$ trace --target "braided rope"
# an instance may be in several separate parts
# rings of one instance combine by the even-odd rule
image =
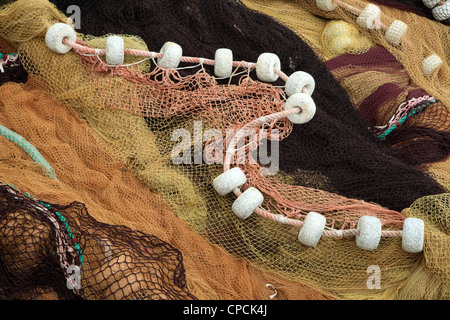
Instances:
[[[0,126],[0,135],[1,135],[22,148],[32,159],[34,161],[39,165],[47,176],[53,179],[58,180],[55,173],[53,168],[51,166],[39,152],[35,147],[18,134],[1,125]]]
[[[436,99],[427,95],[417,98],[413,98],[399,105],[399,106],[396,112],[391,118],[386,125],[382,126],[377,126],[374,128],[380,131],[376,134],[379,139],[384,139],[388,135],[394,130],[399,127],[409,118],[420,110],[426,107],[430,104],[436,102]]]

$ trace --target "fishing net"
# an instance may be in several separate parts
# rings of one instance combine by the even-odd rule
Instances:
[[[427,2],[431,3],[434,1],[420,0],[375,0],[374,2],[382,5],[397,8],[401,10],[408,11],[416,14],[422,16],[426,17],[429,19],[435,19],[432,13],[432,8],[427,7],[424,3]],[[439,6],[445,4],[445,0],[439,0],[434,2],[436,6]],[[440,22],[450,25],[450,19],[445,19]]]
[[[2,40],[0,42],[0,85],[6,82],[15,82],[22,83],[26,82],[27,78],[27,73],[24,69],[16,52],[15,54],[15,49],[6,42]]]
[[[279,56],[285,73],[290,74],[299,70],[310,73],[316,81],[314,100],[320,107],[312,122],[298,127],[284,121],[284,130],[280,131],[280,139],[287,137],[279,146],[279,168],[281,172],[291,173],[301,171],[307,175],[298,175],[294,181],[300,180],[302,184],[318,180],[318,185],[310,184],[306,185],[380,204],[394,210],[401,210],[423,195],[439,193],[443,190],[420,172],[405,166],[391,157],[392,150],[383,149],[367,129],[367,124],[354,107],[344,91],[326,67],[319,60],[313,50],[294,33],[266,16],[258,14],[233,1],[220,1],[208,5],[201,1],[192,1],[181,4],[164,1],[154,3],[150,6],[138,1],[132,6],[110,0],[110,2],[98,2],[83,14],[81,29],[84,33],[97,36],[97,43],[91,43],[92,36],[86,37],[86,43],[96,48],[102,48],[99,37],[105,41],[105,32],[117,34],[126,33],[140,36],[146,44],[159,48],[167,41],[174,41],[182,46],[184,56],[213,58],[216,48],[225,47],[232,49],[235,60],[256,61],[260,53],[271,50]],[[203,92],[214,95],[211,85],[213,71],[206,66],[207,73],[183,70],[178,70],[179,77],[171,80],[177,83],[176,94],[185,87],[190,93],[186,98],[186,90],[180,95],[189,106],[186,111],[174,110],[173,114],[193,114],[194,120],[202,120],[204,130],[210,129],[206,123],[213,123],[220,129],[234,129],[264,114],[264,97],[257,97],[261,102],[252,101],[246,97],[256,94],[235,94],[230,90],[258,90],[255,86],[265,87],[265,83],[247,84],[247,78],[235,77],[231,80],[236,84],[241,83],[240,88],[226,87],[229,103],[237,107],[232,107],[233,112],[225,114],[210,112],[223,103],[223,98],[202,97]],[[127,85],[121,83],[122,92],[116,91],[114,99],[108,92],[106,103],[115,108],[120,108],[145,116],[150,129],[161,127],[161,122],[149,113],[161,109],[167,112],[166,104],[174,105],[169,94],[157,94],[157,100],[130,103]],[[376,183],[367,185],[366,180],[385,182],[395,175],[409,176],[401,182],[409,185],[397,185],[401,193],[386,189],[380,190]],[[187,121],[185,116],[170,119],[171,124],[164,120],[164,129],[170,131],[162,138],[168,140],[172,135],[172,131],[182,128],[193,131],[193,121],[188,124],[179,124],[175,121]],[[154,69],[142,82],[142,90],[149,90],[145,86],[165,85],[161,92],[170,91],[164,79],[160,81],[158,70]],[[89,67],[104,71],[105,66],[95,57],[85,57]],[[282,109],[283,93],[281,89],[276,93],[279,106],[272,106],[278,111]],[[249,36],[256,29],[264,29],[265,37],[261,39]],[[322,179],[316,179],[317,173],[326,175],[332,186],[325,187]],[[120,69],[121,76],[133,79],[138,75],[125,75],[128,71]],[[149,17],[164,16],[162,20],[156,19],[150,24],[146,23]],[[167,148],[173,150],[174,143],[169,141],[163,141]],[[97,72],[92,79],[103,77],[101,81],[111,81]],[[239,107],[258,102],[258,110],[254,107]],[[275,47],[271,43],[279,43],[280,33],[285,41]],[[115,86],[120,79],[114,78],[112,83],[105,86]],[[379,161],[376,171],[372,168],[372,164]],[[55,86],[52,91],[59,91],[61,86]],[[274,85],[283,85],[280,78]],[[250,115],[245,115],[249,108],[253,108]],[[159,82],[149,82],[154,76]],[[361,168],[355,175],[355,165]],[[181,62],[180,68],[190,64]],[[273,129],[280,128],[280,120]],[[249,76],[256,78],[254,70]],[[139,99],[143,97],[138,93],[134,95]],[[339,97],[339,106],[334,102]],[[191,93],[190,88],[199,89]],[[172,77],[166,71],[165,77]],[[227,84],[226,80],[217,84]],[[156,103],[156,107],[146,107]],[[203,103],[205,99],[209,99],[207,104]],[[344,156],[341,150],[347,150]],[[390,165],[381,165],[387,161]],[[153,99],[149,96],[142,99]]]
[[[187,285],[193,296],[202,299],[248,299],[267,300],[275,292],[265,286],[270,283],[276,290],[276,299],[330,299],[332,295],[307,287],[303,282],[286,280],[248,265],[245,261],[234,259],[218,248],[214,247],[193,231],[168,207],[162,199],[139,181],[122,162],[116,159],[100,137],[70,108],[54,102],[49,93],[42,88],[33,76],[24,85],[9,83],[0,87],[0,124],[19,134],[43,156],[56,172],[56,176],[50,175],[18,145],[2,137],[0,169],[0,181],[8,182],[39,198],[54,203],[69,204],[75,202],[85,204],[91,216],[99,222],[94,237],[102,232],[102,228],[109,230],[118,225],[150,235],[154,235],[177,248],[182,253]],[[66,288],[66,280],[60,275],[53,291],[44,293],[45,282],[41,284],[29,283],[30,290],[37,292],[34,297],[40,299],[67,299],[79,296],[53,293],[58,288]],[[97,284],[90,284],[91,290],[87,298],[103,299],[120,297],[108,294]],[[100,241],[95,252],[84,250],[84,256],[97,266],[102,256],[97,253],[105,247]],[[114,284],[126,287],[125,279]],[[41,274],[35,273],[31,276],[47,275],[43,268]],[[91,293],[96,287],[99,293]],[[140,288],[132,287],[134,293]],[[16,292],[25,289],[16,287]],[[136,296],[129,295],[123,298],[131,298]],[[117,237],[111,236],[112,242]],[[83,267],[89,269],[89,264]],[[105,281],[101,286],[107,286]],[[63,270],[58,266],[57,271]]]
[[[386,48],[377,45],[366,36],[361,33],[363,29],[351,23],[340,20],[324,20],[321,24],[319,17],[315,16],[316,20],[313,24],[307,18],[304,24],[308,24],[311,31],[314,27],[316,36],[311,37],[312,31],[305,34],[313,42],[321,41],[317,46],[326,60],[334,59],[327,61],[326,65],[348,93],[356,107],[368,122],[380,140],[385,142],[400,151],[400,157],[408,163],[416,165],[445,159],[448,155],[448,112],[442,102],[433,103],[433,98],[424,90],[414,83],[404,68]],[[299,19],[292,19],[296,16],[308,17],[312,15],[302,7],[286,1],[271,2],[255,0],[248,0],[246,4],[260,11],[267,13],[284,22],[291,28],[299,33],[303,33],[304,25],[299,25]]]
[[[449,103],[450,74],[448,62],[450,58],[448,25],[423,17],[411,12],[388,6],[378,5],[380,9],[380,15],[377,21],[378,26],[370,29],[357,26],[361,33],[377,44],[387,49],[403,66],[414,84],[421,88],[448,107]],[[327,12],[318,8],[315,0],[292,1],[312,14],[316,15],[329,20],[341,20],[355,25],[360,12],[371,2],[358,0],[352,1],[345,1],[333,0],[340,5],[333,10]],[[386,32],[395,20],[399,20],[406,24],[406,32],[401,38],[399,44],[395,44],[386,38]],[[425,75],[423,69],[423,63],[425,59],[433,54],[437,55],[443,63],[440,69],[430,74]]]
[[[445,105],[431,96],[412,82],[402,65],[383,47],[377,46],[372,48],[366,53],[358,55],[345,54],[326,62],[330,70],[349,93],[356,107],[364,118],[369,122],[378,138],[393,146],[398,150],[404,153],[403,160],[413,165],[444,160],[448,157],[450,150],[450,114]]]
[[[210,6],[210,2],[193,1],[177,5],[169,2],[153,3],[137,2],[133,5],[117,2],[112,7],[102,1],[102,9],[114,7],[114,12],[107,12],[104,25],[97,27],[102,19],[94,19],[99,34],[85,37],[80,33],[72,51],[64,55],[56,55],[48,49],[43,39],[47,27],[56,22],[66,22],[67,18],[43,1],[20,1],[0,11],[2,23],[0,33],[16,46],[27,71],[38,78],[56,100],[72,107],[107,141],[114,152],[147,187],[163,196],[164,200],[187,225],[210,242],[216,244],[233,256],[242,258],[283,278],[313,283],[315,287],[342,298],[391,298],[395,297],[422,298],[424,293],[411,290],[414,279],[429,277],[441,284],[428,292],[426,297],[446,298],[449,293],[448,283],[425,262],[425,256],[439,253],[425,248],[424,253],[409,253],[402,250],[399,236],[382,238],[378,249],[372,252],[357,248],[352,237],[323,237],[316,248],[305,247],[297,241],[298,225],[276,223],[259,215],[253,215],[244,221],[235,216],[231,210],[235,195],[219,196],[210,184],[223,170],[223,165],[191,162],[175,164],[171,155],[176,143],[170,138],[176,129],[185,129],[193,136],[196,122],[202,120],[203,129],[214,128],[223,133],[272,114],[281,114],[285,97],[281,88],[254,80],[255,76],[252,70],[232,83],[217,83],[207,68],[196,71],[177,71],[156,67],[147,60],[148,65],[131,65],[127,68],[111,68],[88,48],[102,48],[105,33],[140,35],[144,41],[135,36],[125,36],[125,47],[148,51],[147,45],[160,47],[165,41],[175,41],[186,47],[185,55],[212,57],[219,45],[232,48],[237,60],[256,61],[260,52],[276,51],[287,75],[302,69],[315,77],[317,87],[312,96],[318,107],[313,120],[304,125],[293,125],[284,118],[276,119],[268,129],[280,131],[280,172],[270,177],[264,176],[258,163],[242,166],[248,177],[247,186],[257,186],[266,197],[263,207],[280,221],[301,221],[310,210],[317,210],[327,218],[327,226],[345,231],[352,229],[362,215],[377,215],[388,230],[397,236],[405,216],[400,211],[426,196],[448,197],[443,186],[426,173],[403,162],[393,150],[380,144],[367,128],[368,124],[352,104],[346,93],[312,49],[293,32],[265,16],[246,9],[240,3],[219,1]],[[383,288],[373,291],[366,284],[368,267],[375,265],[381,268]],[[442,208],[429,214],[436,225],[440,218],[434,214],[446,209],[446,201],[438,203]],[[257,40],[254,35],[256,29],[264,29],[266,37]],[[274,46],[281,34],[287,46]],[[195,145],[189,143],[188,154],[193,155]],[[153,28],[145,30],[140,21]],[[416,210],[410,210],[408,216],[417,215]],[[427,237],[434,229],[426,227]],[[149,14],[150,10],[159,10],[159,14]],[[442,234],[442,241],[447,241],[447,234]],[[128,18],[117,18],[114,13]],[[131,57],[128,64],[137,60]],[[127,21],[122,26],[117,21]],[[202,147],[213,146],[207,142]]]
[[[74,202],[66,206],[44,202],[27,195],[23,195],[10,186],[1,185],[0,246],[1,253],[0,268],[0,293],[3,299],[36,299],[45,294],[57,294],[59,299],[100,299],[119,300],[123,299],[180,300],[190,300],[195,298],[186,287],[185,275],[181,253],[170,245],[155,237],[132,231],[128,228],[109,225],[101,223],[92,218],[83,204]],[[70,274],[78,269],[78,279]]]

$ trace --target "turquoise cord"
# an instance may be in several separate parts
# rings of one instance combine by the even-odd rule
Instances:
[[[32,159],[34,161],[38,164],[47,176],[55,180],[58,180],[55,173],[53,168],[51,166],[39,152],[35,147],[18,134],[1,125],[0,126],[0,135],[1,135],[16,144],[20,146]]]

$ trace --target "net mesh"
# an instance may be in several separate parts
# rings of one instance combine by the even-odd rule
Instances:
[[[201,299],[248,299],[267,300],[273,292],[265,287],[268,282],[277,289],[277,299],[331,299],[332,295],[318,289],[312,289],[303,282],[284,279],[249,265],[244,261],[234,259],[218,248],[213,246],[189,228],[183,220],[179,219],[163,199],[136,178],[126,166],[114,156],[111,149],[71,108],[54,102],[49,93],[41,87],[33,76],[24,85],[9,83],[0,87],[0,123],[21,135],[36,147],[55,170],[58,180],[49,178],[38,164],[17,145],[2,137],[1,149],[2,153],[0,181],[7,182],[38,198],[53,203],[69,204],[73,202],[83,203],[93,218],[101,223],[97,230],[101,234],[103,224],[118,225],[150,235],[154,235],[177,248],[183,255],[187,286],[192,295]],[[54,290],[44,290],[45,283],[34,287],[30,283],[26,288],[14,287],[15,292],[22,292],[22,298],[55,299],[79,298],[65,291],[58,294],[55,290],[66,288],[65,279],[61,277],[62,268],[57,265],[56,271],[61,272]],[[90,283],[91,291],[87,298],[106,299],[107,282],[103,281],[101,290],[98,284]],[[94,255],[88,249],[83,255],[93,263],[102,256],[97,253],[104,247],[100,242]],[[44,268],[38,275],[49,278]],[[123,281],[110,284],[117,286],[127,285]],[[24,288],[36,293],[24,295]],[[134,293],[123,298],[133,298]],[[108,293],[109,298],[119,298]],[[158,169],[152,177],[157,177]],[[2,282],[2,286],[12,284]],[[28,247],[25,252],[33,251]],[[32,277],[38,278],[34,272]],[[95,288],[100,292],[92,292]]]
[[[56,101],[73,107],[108,144],[116,156],[151,190],[158,194],[188,226],[209,242],[217,245],[233,256],[241,258],[282,278],[307,283],[341,298],[417,298],[428,297],[449,298],[449,286],[441,272],[433,272],[434,264],[425,264],[426,259],[435,259],[439,251],[425,250],[423,254],[413,254],[402,251],[399,238],[383,238],[376,252],[368,252],[357,248],[353,238],[323,238],[315,249],[303,246],[297,240],[298,228],[275,223],[254,215],[243,222],[230,211],[235,196],[219,197],[211,186],[211,181],[224,170],[221,165],[199,164],[174,165],[170,155],[175,144],[170,134],[180,127],[194,133],[196,119],[207,119],[207,125],[221,130],[250,121],[269,112],[280,111],[283,98],[282,91],[244,76],[236,83],[220,86],[205,72],[169,72],[157,67],[144,74],[134,67],[114,70],[95,58],[78,55],[74,52],[60,56],[51,52],[44,44],[45,26],[66,21],[66,17],[43,1],[17,1],[18,5],[2,8],[0,33],[16,46],[27,71],[38,78]],[[361,215],[372,214],[381,218],[385,227],[398,230],[405,216],[413,216],[426,209],[405,209],[426,196],[448,198],[447,189],[433,175],[438,175],[439,169],[430,175],[403,162],[395,152],[379,144],[367,129],[367,124],[353,105],[345,92],[311,49],[292,32],[264,16],[247,10],[238,3],[225,1],[218,4],[224,11],[233,13],[237,24],[222,30],[231,30],[242,40],[234,43],[238,58],[254,62],[258,54],[273,46],[269,36],[257,42],[254,37],[244,33],[254,25],[265,25],[275,38],[282,32],[298,47],[279,47],[278,52],[288,73],[307,68],[316,78],[317,88],[313,97],[319,107],[315,119],[305,126],[293,126],[280,120],[274,128],[282,130],[280,172],[269,179],[261,174],[259,165],[243,167],[250,177],[249,185],[255,184],[273,201],[264,204],[266,208],[300,220],[310,210],[317,209],[327,217],[328,224],[343,229],[353,227]],[[211,57],[216,47],[206,18],[216,19],[206,14],[202,2],[192,1],[187,5],[170,7],[170,3],[150,6],[137,2],[132,6],[137,18],[156,8],[165,13],[184,9],[189,28],[173,28],[185,31],[182,35],[168,28],[163,34],[160,26],[168,21],[164,15],[156,15],[165,21],[152,25],[160,34],[148,32],[144,35],[153,39],[141,41],[137,36],[124,36],[133,40],[134,49],[147,49],[144,43],[158,46],[168,40],[197,44],[186,47],[196,56]],[[374,291],[366,287],[367,268],[372,265],[380,266],[383,277],[383,289]],[[99,19],[93,19],[98,32],[137,34],[138,19],[125,31],[122,24],[116,29],[105,18],[105,24],[99,28]],[[440,285],[423,292],[413,291],[414,283],[431,279]],[[448,201],[440,201],[438,210],[428,216],[439,225],[439,210],[448,210]],[[244,106],[230,114],[224,114],[227,105],[239,102]],[[84,37],[80,44],[93,45],[99,36]],[[62,162],[57,151],[54,157],[56,174],[60,176],[57,165]],[[218,265],[208,256],[205,261],[208,268]],[[293,48],[306,55],[302,59],[292,55]],[[252,49],[241,44],[253,38]],[[427,237],[434,234],[433,228],[426,226]],[[117,14],[126,14],[128,10],[115,8]],[[442,242],[448,241],[448,235],[442,234]],[[258,108],[254,109],[254,100],[258,100]],[[102,1],[101,8],[110,8]],[[205,97],[212,105],[205,106]],[[230,21],[222,16],[218,21]],[[436,246],[432,240],[427,245]],[[121,21],[112,16],[113,22]],[[100,156],[93,156],[94,163]]]
[[[414,13],[418,15],[422,16],[435,20],[435,19],[432,13],[432,9],[427,7],[422,0],[375,0],[374,2],[378,3],[382,5],[397,8],[406,11]],[[439,22],[450,25],[450,19],[446,19]],[[446,2],[441,0],[437,2],[436,6],[442,5]]]
[[[425,91],[412,82],[402,65],[383,47],[377,46],[363,54],[357,55],[345,54],[327,61],[327,65],[352,98],[355,106],[377,134],[379,138],[404,154],[402,158],[405,162],[415,165],[443,160],[447,158],[450,148],[450,114],[447,108],[441,101],[437,101]]]
[[[97,221],[91,217],[82,203],[74,202],[66,206],[48,203],[20,194],[10,186],[1,185],[1,216],[0,224],[1,262],[0,293],[3,299],[40,299],[41,295],[57,294],[60,299],[120,300],[124,299],[155,300],[191,300],[196,298],[187,290],[181,252],[156,237],[133,231],[129,228],[104,224]],[[71,276],[70,271],[74,272],[78,268],[78,278]]]
[[[418,86],[441,101],[447,106],[449,105],[449,80],[450,76],[448,62],[450,58],[448,26],[444,24],[416,14],[412,12],[405,11],[394,7],[386,6],[380,4],[381,15],[380,20],[386,26],[390,26],[394,20],[402,20],[408,27],[406,34],[403,36],[401,44],[397,46],[391,45],[384,37],[386,31],[378,29],[367,29],[359,28],[360,32],[375,43],[384,47],[394,56],[396,60],[402,64],[412,81]],[[335,20],[341,20],[356,25],[357,15],[345,8],[339,7],[330,12],[320,11],[316,5],[315,0],[306,0],[308,1],[295,2],[305,10],[326,19]],[[439,56],[444,63],[439,71],[428,77],[424,76],[422,70],[422,61],[431,54],[435,54]],[[355,0],[350,3],[346,1],[343,2],[361,10],[369,4],[369,1]]]

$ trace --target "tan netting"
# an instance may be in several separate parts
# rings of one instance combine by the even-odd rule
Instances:
[[[52,204],[38,199],[27,193],[22,193],[16,187],[1,183],[0,188],[1,199],[0,222],[0,295],[4,300],[20,299],[24,300],[38,299],[41,294],[56,292],[61,299],[120,300],[124,299],[159,300],[197,300],[187,289],[181,252],[156,237],[136,232],[127,227],[110,225],[98,222],[90,216],[86,208],[82,203],[74,202],[67,205]]]
[[[243,222],[230,211],[235,196],[220,197],[211,186],[211,181],[224,171],[221,165],[174,165],[170,154],[175,144],[170,137],[174,129],[183,128],[193,131],[195,119],[208,119],[208,124],[223,131],[230,126],[236,127],[267,113],[281,110],[283,97],[280,90],[269,85],[251,82],[246,78],[237,86],[217,87],[205,73],[201,72],[189,77],[179,78],[177,73],[158,70],[148,76],[139,77],[138,71],[130,69],[110,70],[95,57],[81,57],[73,52],[63,55],[57,55],[48,49],[43,39],[47,27],[56,22],[65,22],[66,18],[44,1],[18,1],[10,7],[0,8],[0,34],[16,46],[26,69],[42,83],[56,101],[74,108],[106,142],[120,162],[104,161],[112,157],[86,151],[90,156],[83,160],[95,166],[113,163],[119,167],[108,167],[101,172],[113,180],[131,182],[141,192],[138,199],[126,198],[122,189],[116,185],[112,188],[98,186],[87,188],[82,176],[89,175],[91,183],[96,180],[88,173],[79,171],[65,155],[68,146],[49,143],[53,148],[45,153],[59,178],[74,181],[71,188],[100,192],[120,214],[105,213],[102,217],[116,225],[125,218],[137,230],[143,229],[142,220],[148,219],[148,215],[128,208],[139,203],[147,210],[153,208],[156,221],[144,225],[154,234],[179,248],[183,254],[193,294],[201,298],[201,284],[206,278],[213,282],[207,286],[220,285],[213,280],[224,271],[226,258],[218,259],[224,252],[212,247],[206,252],[195,245],[207,240],[226,250],[227,254],[240,258],[275,275],[264,274],[267,278],[282,283],[277,277],[309,284],[335,297],[363,299],[376,298],[448,298],[449,294],[448,273],[433,271],[445,257],[439,258],[439,250],[427,249],[418,254],[408,253],[402,250],[400,237],[387,237],[382,239],[377,250],[370,252],[357,248],[353,236],[340,239],[325,236],[316,248],[305,247],[297,241],[298,228],[273,222],[254,215]],[[301,218],[309,211],[319,207],[335,227],[353,227],[362,214],[377,214],[392,231],[399,230],[405,215],[374,204],[315,189],[289,185],[280,181],[289,181],[289,177],[268,179],[259,174],[257,165],[245,167],[252,183],[257,183],[274,202],[265,204],[268,208],[294,218]],[[381,268],[382,289],[372,290],[367,286],[368,268],[375,265]],[[8,182],[39,190],[35,176],[10,176]],[[409,289],[426,279],[441,283],[439,287],[422,292]],[[285,136],[289,135],[291,123],[283,120],[275,123]],[[405,214],[415,216],[429,209],[415,204]],[[137,37],[129,36],[132,49],[147,49]],[[46,137],[54,130],[54,121],[48,121],[36,134],[47,132]],[[234,275],[241,275],[241,269],[249,268],[243,261],[229,260],[235,263]],[[101,39],[79,35],[87,45],[99,45]],[[51,182],[53,189],[46,190],[47,198],[61,193],[56,182]],[[80,199],[95,211],[96,205],[89,201],[90,193]],[[436,235],[432,225],[426,224],[427,239]],[[18,166],[17,161],[10,161],[1,175]],[[25,114],[14,111],[10,117],[22,122]],[[203,105],[213,93],[215,108]],[[443,100],[443,92],[436,86],[431,88]],[[439,202],[443,210],[448,210],[448,200]],[[161,221],[156,217],[172,215],[174,219]],[[449,243],[446,231],[439,238],[445,243]],[[439,225],[439,215],[429,215]],[[245,107],[240,109],[231,108],[246,102]],[[448,199],[449,194],[430,197]],[[134,173],[143,184],[131,179]],[[195,277],[192,270],[198,271],[203,277]],[[319,181],[323,178],[320,174],[312,172]],[[204,91],[203,100],[194,100]],[[37,170],[35,164],[28,161],[28,166]],[[427,246],[434,247],[437,243],[427,241]],[[440,262],[426,265],[425,260]],[[165,108],[169,99],[173,108]],[[234,113],[227,117],[226,111],[231,109]],[[252,98],[242,98],[243,92]],[[167,203],[172,210],[164,206],[161,201]],[[121,199],[121,207],[114,201]],[[181,91],[175,83],[181,83]],[[149,191],[155,192],[147,198]],[[50,116],[57,112],[49,111]],[[259,100],[255,103],[255,94]]]
[[[344,53],[349,53],[356,54],[365,52],[375,44],[370,39],[363,35],[355,25],[341,20],[330,20],[313,14],[301,5],[291,0],[243,0],[243,3],[250,8],[264,13],[283,23],[294,31],[302,38],[309,43],[315,51],[323,60],[327,60]]]

